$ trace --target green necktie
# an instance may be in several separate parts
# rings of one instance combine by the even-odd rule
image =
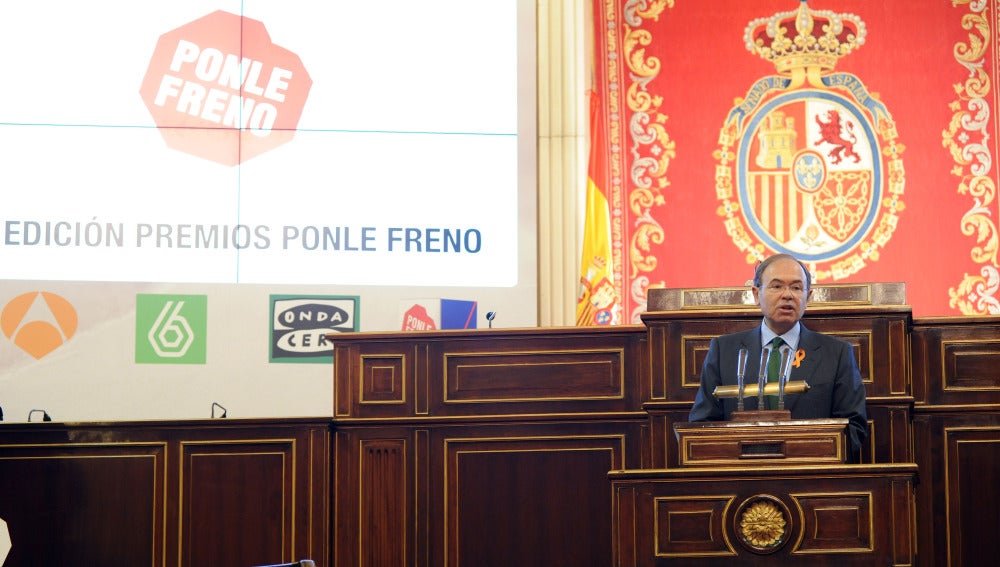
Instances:
[[[767,364],[767,383],[775,383],[779,381],[781,356],[780,347],[785,343],[780,336],[776,336],[771,342],[771,349]],[[777,409],[777,396],[769,395],[765,397],[767,408],[772,410]]]

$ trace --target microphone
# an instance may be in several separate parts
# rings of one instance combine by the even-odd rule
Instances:
[[[492,321],[495,319],[496,313],[495,311],[490,311],[486,313],[486,318],[489,323],[489,328],[492,328]]]
[[[227,412],[226,408],[216,402],[213,402],[211,408],[211,418],[227,418]],[[217,407],[222,410],[221,415],[216,416],[215,411]]]
[[[42,422],[51,422],[52,420],[45,410],[41,409],[33,409],[29,411],[27,422],[32,422],[32,416],[35,414],[40,412],[42,415]]]
[[[782,410],[784,409],[784,398],[785,388],[790,372],[792,359],[790,346],[786,345],[782,346],[780,350],[781,354],[779,385],[779,392],[778,396],[777,409]]]
[[[767,362],[770,355],[771,347],[768,345],[764,345],[762,349],[759,365],[758,388],[758,410],[765,408],[764,396],[764,392],[767,381]]]
[[[744,378],[749,355],[748,349],[745,347],[741,347],[738,352],[737,369],[737,387],[738,391],[737,398],[737,411],[744,411],[744,399],[745,383]]]

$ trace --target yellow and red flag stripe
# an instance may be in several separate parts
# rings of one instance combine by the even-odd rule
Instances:
[[[604,191],[608,181],[608,172],[606,140],[602,108],[596,93],[592,92],[590,96],[590,146],[586,192],[585,220],[581,262],[580,292],[578,296],[576,324],[580,326],[595,325],[611,325],[620,323],[621,305],[618,292],[613,280],[613,265],[609,200]]]

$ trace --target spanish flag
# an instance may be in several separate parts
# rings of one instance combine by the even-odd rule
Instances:
[[[580,291],[578,296],[576,324],[580,326],[597,325],[612,325],[620,322],[621,303],[614,282],[610,213],[609,203],[604,191],[608,182],[608,159],[605,130],[602,109],[596,93],[590,92],[590,147],[586,193],[585,225],[582,249]]]

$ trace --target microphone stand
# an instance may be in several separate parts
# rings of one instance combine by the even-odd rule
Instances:
[[[227,418],[227,409],[217,402],[213,402],[211,408],[211,418]],[[215,411],[217,407],[222,410],[221,415],[217,416]]]
[[[767,362],[772,348],[766,344],[762,349],[759,366],[758,387],[758,403],[757,407],[759,411],[765,407],[764,396],[764,392],[767,381]]]
[[[749,353],[747,347],[741,347],[738,352],[737,371],[737,386],[738,390],[737,401],[737,411],[744,411],[745,374]]]
[[[781,346],[781,357],[779,381],[778,387],[779,389],[777,405],[777,410],[784,410],[784,402],[785,388],[790,374],[792,358],[791,353],[791,348],[787,345]]]
[[[811,388],[806,381],[796,381],[788,384],[793,358],[791,348],[786,345],[780,348],[779,373],[776,383],[767,383],[767,362],[773,349],[770,345],[764,345],[761,352],[757,386],[745,384],[745,367],[739,366],[745,363],[742,352],[738,354],[737,385],[717,386],[712,393],[715,399],[737,397],[737,408],[732,413],[730,420],[742,422],[784,420],[791,419],[788,410],[784,409],[784,393],[797,394],[805,392]],[[746,395],[757,396],[758,409],[744,412],[742,401]],[[765,409],[765,395],[778,396],[777,408],[773,410]]]

